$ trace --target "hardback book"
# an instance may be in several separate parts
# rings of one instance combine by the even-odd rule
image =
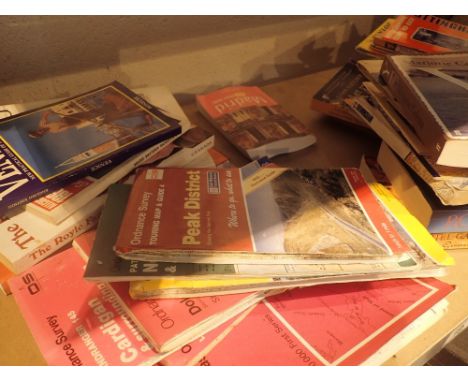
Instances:
[[[94,365],[152,365],[162,358],[129,315],[109,285],[104,283],[98,284],[85,281],[82,277],[84,260],[71,248],[37,264],[27,271],[11,279],[10,284],[13,295],[26,322],[42,354],[49,365],[71,365],[75,366]]]
[[[399,109],[410,123],[419,138],[427,149],[429,158],[441,166],[468,168],[468,117],[465,111],[468,106],[468,87],[467,83],[468,63],[468,53],[453,54],[411,56],[395,55],[386,57],[381,70],[381,77],[391,92],[395,101],[400,105]]]
[[[256,159],[264,157],[272,157],[301,150],[315,143],[316,138],[308,127],[287,111],[267,94],[257,87],[235,86],[221,89],[207,94],[197,95],[196,100],[198,109],[226,138],[230,142],[246,156],[251,159]]]
[[[74,238],[87,231],[95,227],[98,221],[101,210],[105,200],[105,196],[103,195],[94,199],[85,206],[58,225],[45,221],[41,218],[27,211],[24,211],[0,223],[0,259],[9,269],[15,273],[23,272],[33,265],[41,261],[47,257],[73,241]]]
[[[298,170],[269,166],[252,169],[248,166],[241,169],[215,169],[147,168],[140,171],[136,177],[121,226],[115,248],[118,255],[130,260],[232,264],[298,264],[394,261],[413,252],[396,232],[378,201],[357,169],[317,170]]]
[[[357,92],[360,86],[365,79],[361,73],[357,68],[355,62],[351,61],[346,64],[323,86],[319,90],[313,97],[310,104],[311,109],[327,115],[350,123],[359,126],[367,128],[367,125],[358,118],[344,106],[344,100]]]
[[[268,298],[240,316],[238,320],[220,336],[220,340],[208,345],[191,364],[218,366],[222,365],[265,366],[281,365],[285,366],[359,365],[364,363],[415,320],[432,308],[454,290],[453,286],[436,279],[406,279],[324,285],[307,288],[297,288]],[[395,353],[387,353],[386,357],[390,357]]]
[[[374,41],[375,37],[382,34],[390,28],[392,24],[395,20],[394,18],[388,18],[383,22],[363,40],[356,46],[356,50],[361,53],[375,57],[380,57],[384,55],[383,51],[374,45]]]
[[[461,51],[468,51],[468,26],[454,21],[445,19],[435,16],[423,16],[403,15],[397,17],[390,27],[383,33],[377,36],[374,40],[375,45],[381,47],[394,53],[405,54],[413,54],[417,52],[429,54],[454,52]]]
[[[13,207],[28,203],[61,187],[68,183],[102,169],[117,165],[134,154],[180,133],[181,129],[179,122],[166,114],[116,81],[95,90],[34,110],[0,120],[0,168],[2,175],[0,179],[0,216]]]
[[[189,161],[194,158],[208,146],[212,147],[214,138],[199,128],[192,129],[191,123],[168,88],[160,86],[135,91],[148,101],[155,104],[168,115],[180,121],[182,133],[152,146],[134,155],[113,168],[107,168],[102,171],[98,171],[89,176],[77,180],[26,205],[26,209],[56,224],[62,221],[106,189],[111,184],[120,180],[138,166],[162,160],[171,154],[171,165],[178,166],[181,161]]]

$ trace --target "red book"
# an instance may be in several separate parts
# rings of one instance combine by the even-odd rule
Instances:
[[[293,290],[268,298],[256,306],[213,347],[208,352],[201,353],[197,363],[203,365],[359,365],[376,352],[392,338],[450,293],[455,288],[436,279],[403,279],[356,283],[331,284]]]
[[[87,282],[83,279],[84,261],[73,248],[71,248],[47,259],[10,280],[10,286],[15,299],[48,365],[152,365],[162,358],[133,321],[108,284]]]
[[[175,299],[163,299],[133,300],[128,293],[128,282],[112,283],[112,286],[128,309],[129,314],[151,340],[157,350],[162,353],[175,350],[194,340],[227,321],[241,312],[264,298],[266,292],[258,292],[206,297]]]
[[[404,240],[398,233],[359,171],[351,168],[339,170],[300,170],[267,166],[254,169],[251,164],[242,168],[221,169],[147,168],[138,173],[130,195],[114,249],[119,256],[129,260],[156,261],[186,263],[245,264],[309,264],[321,262],[358,260],[362,262],[395,261],[412,251]]]
[[[252,159],[257,159],[263,157],[270,157],[300,150],[315,143],[316,139],[310,130],[294,116],[287,112],[273,99],[257,87],[236,86],[224,88],[210,93],[196,96],[198,109],[224,136],[246,156]]]

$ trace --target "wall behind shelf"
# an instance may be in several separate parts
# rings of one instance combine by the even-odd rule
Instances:
[[[137,88],[155,85],[167,85],[183,101],[191,100],[195,94],[234,84],[263,84],[341,65],[355,55],[354,46],[385,18],[372,16],[0,16],[0,34],[2,38],[2,54],[0,58],[0,104],[5,104],[71,96],[116,79],[131,87]]]

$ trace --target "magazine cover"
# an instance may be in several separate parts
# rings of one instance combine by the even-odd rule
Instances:
[[[282,365],[287,366],[360,365],[377,352],[396,335],[453,291],[454,287],[435,279],[404,279],[368,282],[335,284],[293,289],[278,295],[269,297],[260,303],[237,321],[233,326],[227,330],[220,340],[206,347],[193,362],[199,365],[223,366],[234,365],[255,366]]]
[[[163,357],[157,352],[126,311],[126,307],[120,303],[109,286],[103,283],[98,284],[85,281],[82,277],[84,260],[71,248],[36,265],[29,270],[11,279],[10,284],[13,295],[34,338],[45,359],[49,365],[95,366],[100,365],[152,365]]]
[[[92,91],[42,108],[3,119],[0,123],[0,168],[3,174],[0,180],[0,214],[4,214],[7,209],[32,201],[65,183],[103,168],[118,164],[134,153],[180,133],[181,129],[177,120],[169,117],[119,83],[115,82]]]
[[[197,96],[196,101],[199,110],[228,140],[250,159],[257,159],[263,157],[271,157],[300,150],[315,143],[316,139],[310,130],[295,117],[284,110],[281,106],[258,87],[235,86],[225,88],[206,94]]]
[[[357,169],[329,170],[296,170],[274,167],[261,167],[251,171],[249,166],[243,169],[167,169],[147,168],[139,172],[133,187],[115,247],[120,256],[135,260],[210,263],[237,263],[252,264],[256,263],[285,264],[348,261],[392,261],[411,251],[398,234]]]

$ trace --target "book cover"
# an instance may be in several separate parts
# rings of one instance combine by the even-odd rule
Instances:
[[[101,193],[111,184],[126,176],[130,172],[139,165],[158,161],[184,148],[191,149],[195,147],[188,147],[187,139],[182,139],[180,135],[176,135],[134,155],[115,167],[98,171],[89,176],[77,180],[65,186],[26,205],[26,209],[54,223],[58,224],[93,198]],[[135,93],[141,95],[145,100],[158,105],[158,108],[168,115],[180,121],[181,133],[187,133],[192,140],[198,135],[193,132],[188,132],[191,128],[190,122],[170,91],[165,87],[152,87],[143,89],[135,89]],[[199,143],[204,139],[198,139]]]
[[[399,53],[408,54],[408,51],[402,51],[398,48],[407,48],[428,54],[455,52],[468,50],[468,26],[449,20],[434,16],[412,16],[402,15],[397,17],[390,27],[383,33],[377,37],[375,43],[379,46],[392,50]]]
[[[273,99],[257,87],[236,86],[221,89],[207,94],[197,95],[196,100],[199,111],[237,148],[250,159],[257,159],[263,157],[271,157],[300,150],[315,143],[316,139],[310,130],[295,117],[286,111]]]
[[[128,282],[111,283],[121,301],[128,307],[129,316],[138,324],[160,353],[173,351],[196,339],[225,322],[264,298],[268,292],[244,293],[218,296],[172,299],[157,299],[135,300],[130,297],[128,291]]]
[[[112,184],[122,179],[137,167],[148,164],[156,163],[160,166],[182,166],[195,159],[214,145],[214,136],[199,128],[191,128],[181,135],[168,139],[134,155],[125,161],[111,169],[106,169],[84,178],[79,179],[65,186],[26,205],[26,210],[54,223],[58,224],[95,197],[103,192]]]
[[[106,197],[102,195],[92,201],[58,225],[46,221],[27,211],[24,211],[0,223],[0,257],[4,263],[15,273],[21,272],[44,259],[66,245],[71,243],[75,237],[95,227],[98,221],[101,210]]]
[[[368,282],[335,284],[295,289],[268,298],[261,302],[242,318],[225,334],[223,339],[201,352],[196,364],[201,365],[236,365],[261,366],[274,365],[297,366],[338,365],[358,365],[364,362],[406,327],[453,291],[454,287],[435,279],[403,279]]]
[[[59,188],[67,183],[101,169],[116,165],[137,152],[180,133],[181,129],[177,120],[168,116],[119,83],[115,82],[89,92],[33,111],[23,113],[0,120],[0,216],[12,208],[32,201]]]
[[[29,270],[11,279],[10,284],[13,295],[38,346],[49,365],[71,365],[75,366],[94,365],[152,365],[162,358],[127,313],[125,308],[116,298],[112,289],[105,283],[98,284],[85,281],[82,277],[84,262],[72,247],[36,265]]]
[[[133,260],[214,263],[225,263],[252,264],[256,263],[283,264],[308,263],[341,261],[392,261],[411,251],[388,220],[382,208],[357,169],[327,170],[297,170],[275,167],[261,167],[252,172],[245,169],[168,169],[146,168],[139,172],[133,187],[115,247],[118,255]]]
[[[461,232],[468,232],[468,209],[464,208],[457,209],[435,210],[434,209],[428,229],[432,233],[438,233]]]
[[[407,56],[399,55],[386,57],[382,66],[381,76],[391,92],[396,102],[400,105],[399,109],[411,124],[420,140],[427,148],[429,158],[441,166],[468,168],[468,118],[465,111],[468,106],[468,54],[454,54]]]
[[[346,64],[323,86],[319,90],[313,97],[310,104],[311,109],[362,127],[368,127],[364,123],[345,107],[344,103],[344,99],[356,93],[365,78],[357,68],[355,62],[351,61]]]
[[[236,317],[231,319],[220,325],[204,335],[195,340],[190,343],[186,344],[176,351],[168,355],[160,361],[160,365],[167,366],[185,366],[208,346],[210,346],[213,342],[217,340],[220,335],[235,321]]]

